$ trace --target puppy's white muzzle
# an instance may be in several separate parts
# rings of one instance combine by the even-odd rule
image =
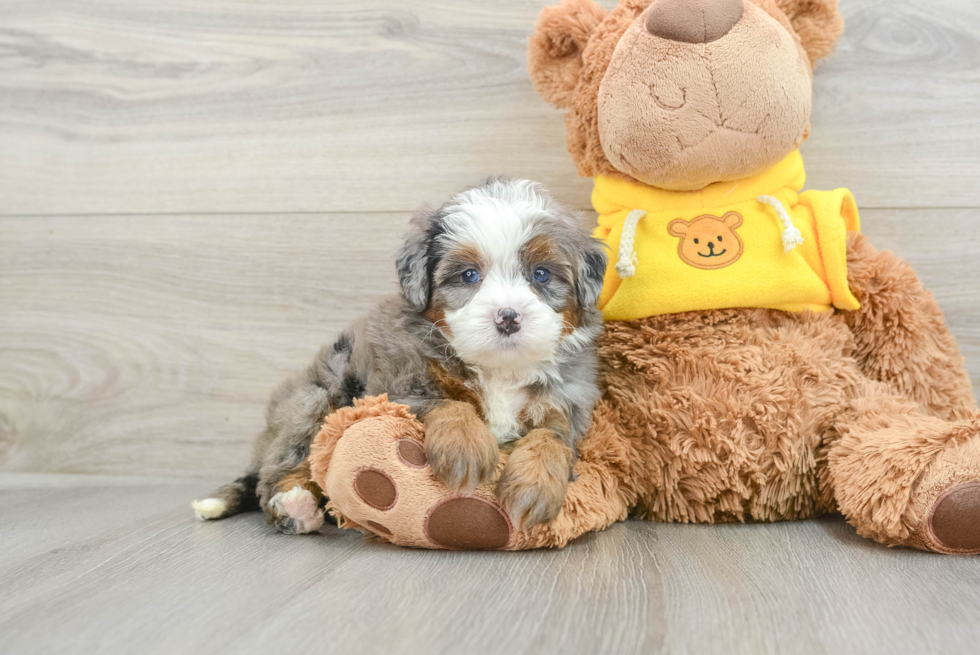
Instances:
[[[535,294],[524,279],[506,279],[499,275],[490,274],[481,287],[465,307],[446,313],[446,320],[452,332],[452,345],[463,360],[479,366],[511,368],[534,365],[552,358],[558,345],[562,329],[562,318]]]

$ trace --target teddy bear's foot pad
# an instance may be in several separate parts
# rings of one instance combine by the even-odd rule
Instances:
[[[447,549],[462,550],[476,549],[487,550],[504,548],[511,541],[512,527],[509,521],[500,509],[492,503],[477,497],[459,497],[445,500],[434,507],[426,517],[424,531],[431,541]]]
[[[937,500],[933,507],[929,521],[931,535],[935,541],[948,551],[959,554],[980,554],[980,481],[972,481],[956,485],[944,492]]]

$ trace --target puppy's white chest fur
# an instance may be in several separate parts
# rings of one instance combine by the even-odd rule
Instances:
[[[518,418],[528,401],[527,387],[524,381],[502,376],[484,376],[481,381],[482,393],[488,427],[497,439],[498,444],[502,444],[516,440],[520,438],[520,426]]]

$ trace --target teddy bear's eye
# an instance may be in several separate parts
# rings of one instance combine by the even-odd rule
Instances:
[[[695,244],[699,244],[699,239],[697,238],[695,238],[694,241]]]
[[[720,242],[722,242],[722,236],[718,236],[717,239]]]

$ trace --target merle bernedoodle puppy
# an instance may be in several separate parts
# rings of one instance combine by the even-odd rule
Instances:
[[[396,261],[402,294],[386,299],[319,353],[308,370],[282,384],[274,393],[266,411],[267,427],[258,440],[248,473],[193,505],[200,519],[218,519],[260,507],[283,533],[303,533],[318,529],[323,521],[322,501],[304,463],[324,416],[361,396],[387,393],[391,400],[408,405],[425,425],[427,456],[435,476],[452,489],[466,493],[494,475],[501,447],[512,451],[497,486],[497,494],[516,525],[525,527],[552,520],[560,511],[576,457],[576,445],[589,426],[591,413],[598,396],[595,340],[603,326],[596,305],[608,261],[602,245],[588,234],[580,217],[562,207],[536,182],[492,179],[481,186],[460,192],[439,209],[416,214]]]

